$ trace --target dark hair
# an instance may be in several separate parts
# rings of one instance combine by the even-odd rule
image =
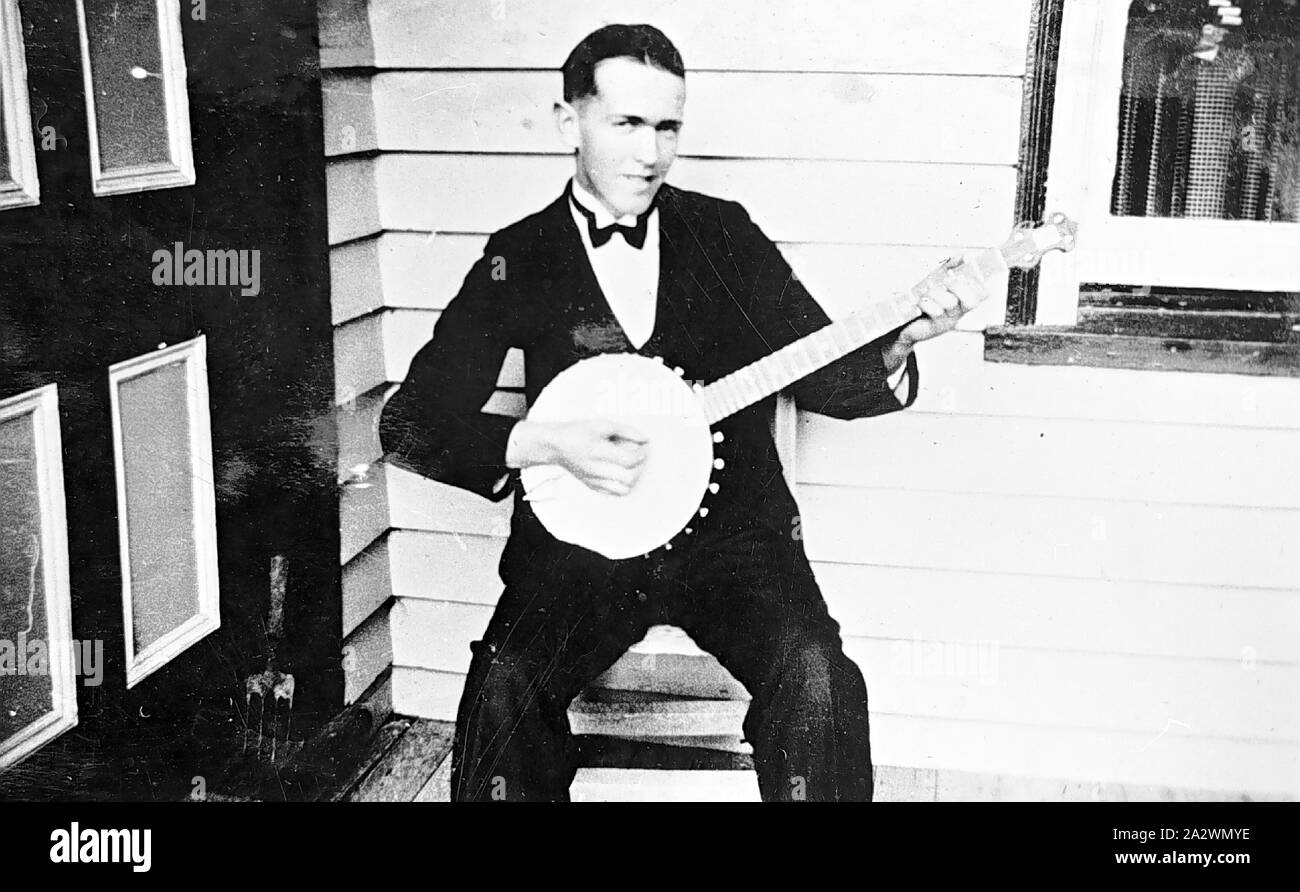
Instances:
[[[657,28],[644,24],[615,24],[603,27],[589,34],[579,42],[563,64],[563,98],[567,102],[596,94],[595,68],[598,63],[607,59],[626,57],[648,64],[680,77],[685,77],[684,63],[678,51],[671,41]]]

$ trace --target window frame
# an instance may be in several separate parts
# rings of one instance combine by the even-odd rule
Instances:
[[[25,50],[18,0],[0,0],[0,110],[0,138],[5,139],[9,166],[8,177],[0,180],[0,210],[39,205],[40,193],[29,99]]]
[[[1077,329],[1084,284],[1168,286],[1203,290],[1300,291],[1300,267],[1288,260],[1300,253],[1300,223],[1129,217],[1110,215],[1129,4],[1105,0],[1037,0],[1031,25],[1029,63],[1026,76],[1017,211],[1018,219],[1037,221],[1050,211],[1064,211],[1079,223],[1078,249],[1068,254],[1049,253],[1036,271],[1012,273],[1005,325],[986,330],[986,359],[1000,361],[1300,376],[1300,343],[1239,341],[1226,336],[1210,339],[1181,338],[1156,326],[1140,335],[1101,334]],[[1243,276],[1242,257],[1251,257],[1253,268]]]
[[[108,378],[117,499],[126,682],[128,690],[220,627],[217,525],[205,335],[117,363],[110,367]],[[120,397],[122,384],[165,367],[182,363],[186,372],[193,508],[193,538],[195,550],[198,609],[188,620],[137,652],[134,637],[134,603],[132,586],[131,535],[125,464],[125,444]]]

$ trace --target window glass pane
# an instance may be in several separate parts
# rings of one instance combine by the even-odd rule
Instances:
[[[155,0],[115,0],[111,2],[88,2],[84,4],[101,168],[106,171],[153,163],[171,162],[159,24]]]
[[[1300,6],[1292,0],[1239,1],[1240,16],[1200,0],[1143,1],[1131,3],[1126,43],[1117,156],[1111,211],[1116,215],[1300,222]]]
[[[199,613],[199,559],[195,540],[193,464],[189,415],[189,385],[184,361],[167,364],[122,382],[118,393],[124,465],[133,646],[137,654]]]
[[[33,418],[29,412],[0,423],[0,526],[0,650],[0,665],[6,670],[18,670],[16,660],[23,660],[23,672],[0,673],[0,741],[5,740],[50,712],[55,707],[52,693],[53,677],[47,665],[50,657],[44,583],[38,470]],[[44,650],[45,668],[30,662],[31,657],[39,660]],[[37,671],[27,672],[29,666]]]

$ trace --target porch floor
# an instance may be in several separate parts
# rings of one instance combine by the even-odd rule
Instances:
[[[110,764],[90,758],[92,742],[73,733],[0,777],[0,799],[34,800],[177,799],[216,801],[327,801],[448,802],[450,797],[450,755],[454,723],[392,714],[388,679],[384,676],[359,701],[342,711],[308,741],[282,741],[274,759],[270,740],[259,740],[242,727],[233,730],[250,743],[245,753],[223,765],[203,761],[184,734],[164,745],[157,735],[135,737],[134,753]],[[737,734],[737,702],[668,695],[591,689],[569,710],[577,737],[581,767],[570,792],[573,801],[758,801],[758,789],[751,756]],[[1122,783],[1099,783],[892,766],[876,766],[876,801],[1232,801],[1293,798],[1283,795],[1263,796],[1212,790],[1174,789]],[[190,788],[194,775],[206,767],[208,780],[201,796]],[[136,781],[126,776],[134,764],[144,775]],[[156,773],[148,774],[147,754],[152,752]]]

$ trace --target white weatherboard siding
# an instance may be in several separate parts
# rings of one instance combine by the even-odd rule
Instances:
[[[806,415],[797,427],[798,531],[870,690],[877,763],[913,769],[936,797],[1029,796],[1300,796],[1300,577],[1288,553],[1300,539],[1300,483],[1291,468],[1300,446],[1300,380],[985,363],[979,333],[961,332],[921,347],[922,395],[908,413],[849,423]],[[492,231],[546,204],[559,190],[570,167],[550,122],[561,60],[581,35],[608,21],[654,21],[679,44],[688,66],[688,118],[674,182],[742,201],[833,316],[911,283],[942,257],[1003,240],[1011,224],[1029,2],[1016,0],[990,16],[982,6],[939,2],[639,2],[507,4],[500,19],[489,3],[327,0],[321,8],[342,466],[378,458],[377,413]],[[509,509],[396,469],[380,469],[370,487],[343,495],[344,617],[360,681],[391,652],[397,712],[453,719],[473,638],[480,636],[501,587],[495,573]],[[519,357],[510,358],[494,406],[521,409]],[[982,319],[1000,319],[1002,292]]]

